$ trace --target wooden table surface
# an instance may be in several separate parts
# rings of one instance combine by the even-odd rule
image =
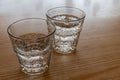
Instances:
[[[0,80],[120,80],[120,0],[0,0]],[[53,53],[52,55],[51,64],[49,69],[45,74],[36,76],[31,76],[27,75],[22,72],[21,72],[18,61],[16,55],[13,51],[10,41],[8,37],[6,29],[7,29],[8,25],[17,20],[24,18],[38,17],[45,18],[45,14],[47,10],[54,7],[58,7],[59,6],[70,6],[82,9],[86,12],[86,17],[77,48],[77,52],[73,54],[67,55],[58,55]]]

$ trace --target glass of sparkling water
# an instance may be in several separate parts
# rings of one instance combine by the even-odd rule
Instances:
[[[48,27],[49,26],[55,26],[56,28],[55,37],[54,35],[55,44],[53,45],[54,49],[54,50],[56,53],[67,54],[74,53],[76,50],[77,45],[81,30],[82,30],[82,26],[84,21],[85,16],[85,12],[77,8],[69,7],[57,7],[55,8],[49,9],[46,14],[47,18]]]
[[[9,37],[11,41],[13,48],[17,56],[21,67],[23,72],[27,73],[25,74],[33,75],[45,73],[44,72],[49,69],[48,68],[50,63],[50,61],[52,49],[53,38],[55,30],[56,30],[54,26],[49,27],[49,31],[48,32],[48,27],[46,21],[46,20],[38,18],[29,18],[25,19],[19,20],[13,23],[8,27],[7,31],[9,35]]]

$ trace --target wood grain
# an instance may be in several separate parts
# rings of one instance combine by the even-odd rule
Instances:
[[[120,0],[0,0],[0,80],[120,80]],[[6,31],[7,27],[13,22],[19,19],[26,18],[37,17],[46,18],[45,16],[45,12],[49,9],[54,7],[58,7],[59,6],[70,6],[82,9],[86,12],[86,17],[77,48],[77,52],[73,54],[67,55],[59,55],[54,53],[52,54],[52,58],[49,70],[44,74],[42,75],[35,76],[31,76],[27,75],[22,72],[21,72],[17,58],[15,53],[13,52],[11,44]]]

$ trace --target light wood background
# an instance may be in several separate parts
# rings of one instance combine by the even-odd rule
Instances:
[[[120,80],[120,0],[0,0],[0,80]],[[7,33],[7,27],[13,22],[20,19],[25,18],[37,17],[46,18],[45,15],[46,11],[51,8],[55,7],[59,7],[60,6],[70,6],[82,9],[86,12],[86,17],[79,41],[76,53],[69,55],[58,55],[53,53],[52,56],[51,64],[49,69],[45,74],[36,76],[30,76],[26,75],[22,72],[20,70],[19,64],[16,56],[12,49]]]

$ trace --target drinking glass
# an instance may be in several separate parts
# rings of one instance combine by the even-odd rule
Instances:
[[[17,56],[21,67],[23,72],[27,73],[25,74],[33,75],[45,73],[44,72],[49,69],[48,68],[50,63],[50,61],[52,49],[53,38],[55,30],[55,27],[53,26],[50,27],[48,32],[48,27],[46,21],[46,20],[38,18],[29,18],[25,19],[19,20],[13,23],[8,27],[7,31],[9,35],[9,37],[11,41],[13,48]]]
[[[58,7],[50,9],[49,9],[46,14],[48,26],[55,26],[56,28],[56,30],[54,38],[55,44],[53,45],[54,49],[54,50],[56,53],[67,54],[73,53],[77,50],[76,49],[78,42],[80,34],[80,33],[82,30],[83,23],[85,18],[85,12],[80,9],[72,7]]]

